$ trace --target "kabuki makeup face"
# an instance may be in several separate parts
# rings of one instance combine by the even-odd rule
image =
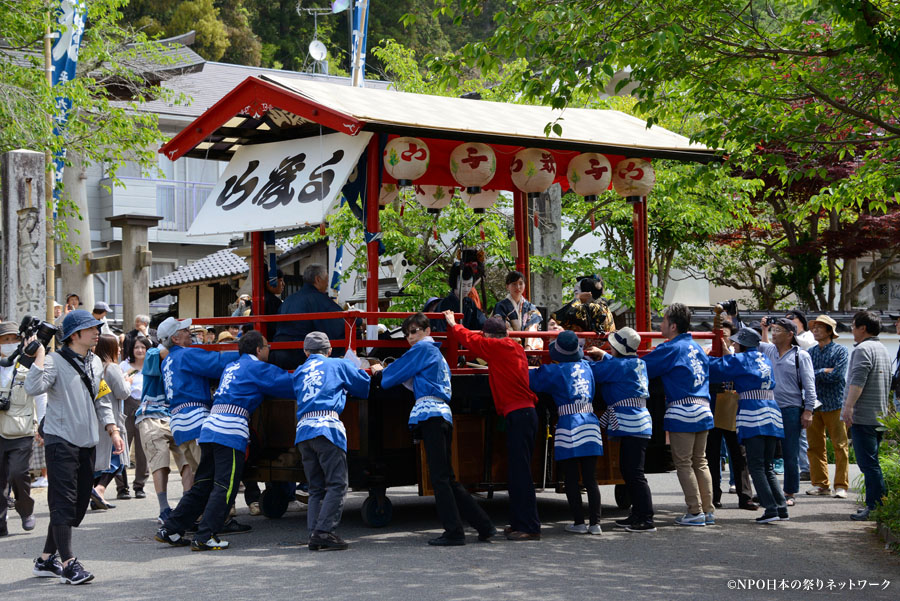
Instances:
[[[459,286],[459,290],[460,298],[464,298],[468,296],[472,289],[474,285],[474,279],[470,278],[471,279],[464,279],[460,280]]]

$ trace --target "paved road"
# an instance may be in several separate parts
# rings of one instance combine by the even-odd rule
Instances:
[[[116,510],[90,513],[74,535],[74,548],[85,566],[97,575],[93,584],[77,587],[58,585],[55,580],[31,578],[31,562],[42,547],[48,518],[45,493],[37,492],[38,529],[25,534],[13,514],[10,521],[10,536],[0,541],[0,593],[4,598],[47,601],[56,600],[169,599],[216,600],[275,599],[509,600],[597,599],[634,601],[638,599],[764,599],[768,600],[835,598],[846,600],[900,599],[900,557],[884,552],[871,523],[854,523],[847,518],[856,508],[854,501],[802,496],[787,522],[760,526],[750,522],[756,514],[736,509],[736,496],[726,494],[716,527],[692,528],[674,526],[672,520],[683,511],[683,499],[674,473],[650,475],[659,528],[656,534],[635,534],[611,530],[612,520],[625,514],[614,507],[612,487],[601,487],[604,501],[604,532],[602,537],[564,533],[568,513],[563,495],[541,493],[539,507],[544,524],[542,542],[478,544],[471,533],[466,548],[430,548],[424,542],[440,533],[431,500],[417,497],[413,489],[391,489],[395,520],[387,528],[375,530],[364,527],[359,512],[365,493],[351,493],[340,532],[353,544],[347,552],[315,553],[298,544],[306,537],[305,513],[289,513],[279,520],[248,516],[239,498],[241,519],[254,526],[253,532],[231,537],[232,550],[195,554],[184,548],[171,548],[154,541],[156,505],[154,498],[118,502]],[[729,581],[738,579],[821,580],[823,585],[833,578],[835,591],[763,591],[729,590]],[[506,496],[482,502],[499,527],[505,523]],[[890,584],[886,590],[868,586],[858,591],[859,580]],[[169,496],[176,501],[180,493],[175,482]]]

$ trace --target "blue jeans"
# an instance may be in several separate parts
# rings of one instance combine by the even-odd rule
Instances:
[[[877,430],[878,426],[854,424],[849,428],[858,465],[865,479],[866,497],[866,507],[871,510],[882,504],[882,499],[886,487],[878,456],[880,443],[882,436],[881,431]]]
[[[800,434],[798,459],[800,472],[810,472],[810,467],[808,459],[808,450],[809,446],[808,442],[806,429],[802,429]]]
[[[784,438],[782,444],[784,467],[784,483],[783,490],[786,495],[795,495],[799,490],[799,454],[801,427],[800,417],[803,409],[798,406],[782,408],[781,411],[783,420]]]

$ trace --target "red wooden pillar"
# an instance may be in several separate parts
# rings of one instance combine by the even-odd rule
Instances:
[[[633,196],[626,199],[633,207],[633,223],[634,237],[633,246],[634,250],[635,300],[636,329],[640,332],[650,332],[650,300],[649,277],[649,261],[647,211],[646,197]]]
[[[514,212],[514,228],[515,242],[517,251],[516,264],[516,270],[524,274],[526,287],[524,296],[530,299],[531,283],[530,278],[529,255],[528,232],[528,207],[526,193],[517,191],[514,194],[513,206]]]
[[[253,314],[260,315],[264,314],[265,304],[265,283],[267,276],[267,271],[265,265],[265,246],[262,232],[255,231],[251,233],[251,294],[253,309]],[[264,324],[257,324],[257,329],[259,329],[263,335],[268,337],[268,325]]]
[[[379,262],[378,247],[380,239],[379,198],[379,176],[380,172],[379,139],[377,134],[370,139],[367,151],[366,195],[367,219],[366,228],[372,238],[367,244],[367,259],[366,306],[368,312],[378,312],[379,284]],[[366,324],[377,325],[377,318],[369,318]]]

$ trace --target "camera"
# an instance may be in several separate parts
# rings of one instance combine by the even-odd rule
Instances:
[[[720,303],[721,307],[722,307],[724,312],[729,315],[737,315],[738,311],[737,300],[731,299]]]
[[[14,364],[18,358],[19,365],[26,368],[30,368],[34,361],[34,355],[41,345],[47,347],[59,329],[49,322],[43,321],[36,317],[26,315],[20,323],[19,334],[23,341],[10,356],[0,360],[0,366],[6,367]],[[37,339],[23,347],[24,341],[35,335]],[[1,405],[0,410],[3,410]]]

